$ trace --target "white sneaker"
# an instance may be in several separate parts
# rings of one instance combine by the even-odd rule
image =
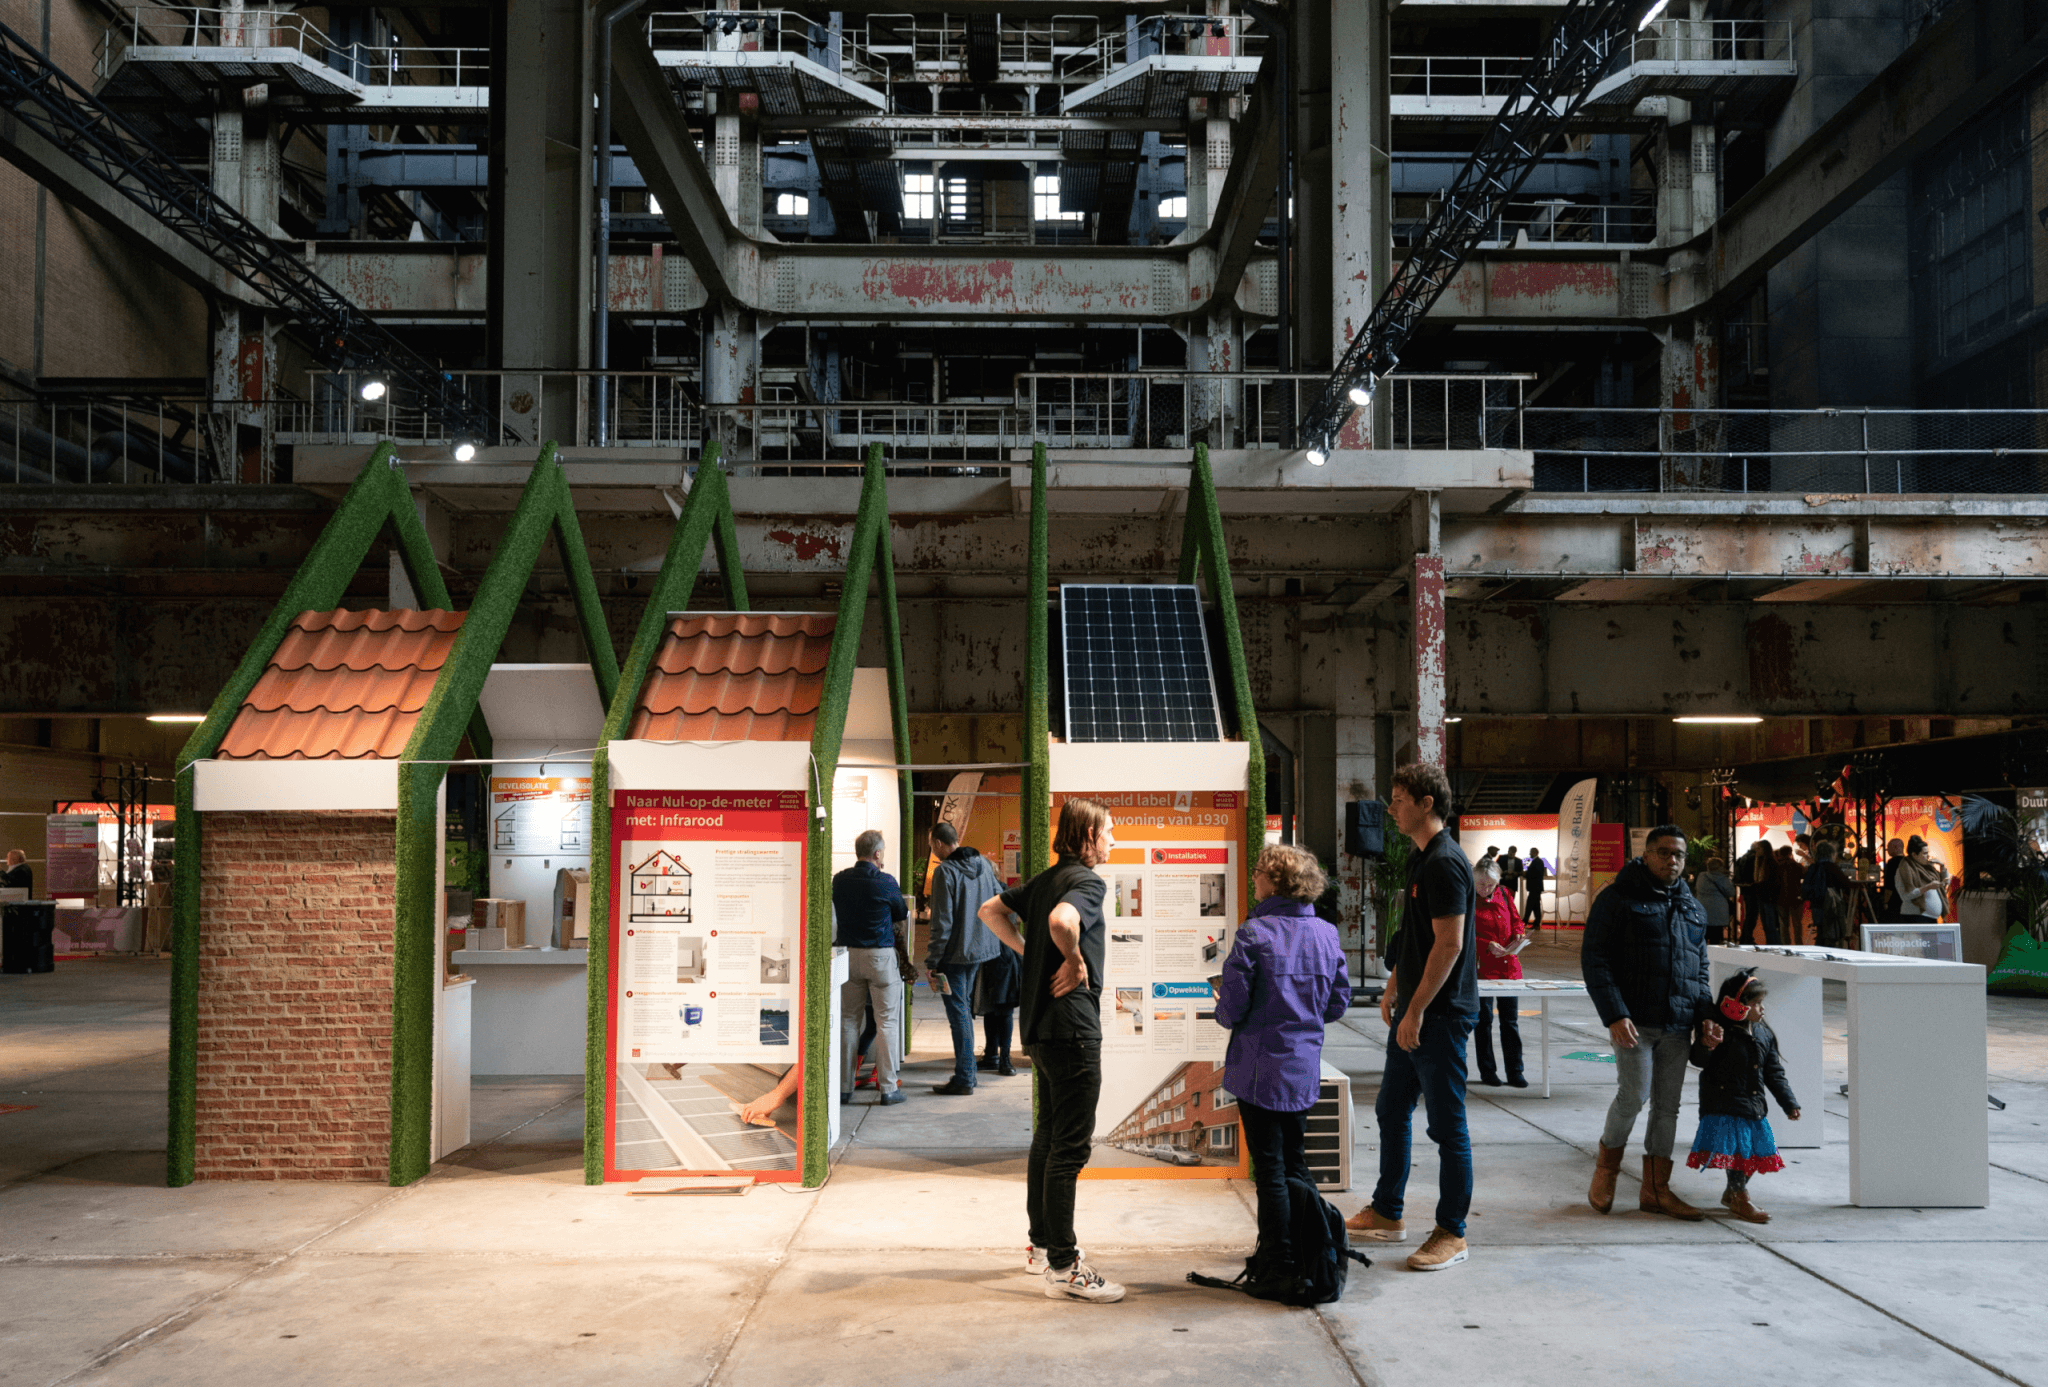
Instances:
[[[1050,1269],[1047,1251],[1034,1245],[1027,1244],[1027,1256],[1025,1266],[1028,1275],[1041,1276]],[[1076,1248],[1076,1261],[1085,1260],[1085,1249]]]
[[[1044,1275],[1046,1286],[1045,1293],[1048,1298],[1067,1298],[1097,1303],[1113,1303],[1121,1300],[1126,1292],[1122,1285],[1108,1280],[1077,1257],[1076,1261],[1066,1270],[1047,1269]]]

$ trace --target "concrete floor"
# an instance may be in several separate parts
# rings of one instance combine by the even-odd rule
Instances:
[[[1230,1381],[1318,1384],[1567,1383],[2030,1383],[2048,1387],[2048,1346],[2039,1332],[2040,1280],[2048,1258],[2048,1004],[1991,999],[1992,1152],[1989,1210],[1868,1211],[1847,1207],[1842,997],[1829,997],[1828,1023],[1832,1144],[1756,1184],[1772,1225],[1681,1224],[1635,1212],[1632,1176],[1607,1218],[1583,1203],[1591,1150],[1612,1085],[1612,1065],[1562,1056],[1606,1047],[1587,1004],[1558,1003],[1550,1044],[1555,1095],[1475,1088],[1471,1111],[1478,1175],[1470,1263],[1431,1277],[1406,1273],[1393,1255],[1354,1272],[1346,1299],[1317,1311],[1285,1309],[1186,1286],[1188,1269],[1229,1273],[1254,1237],[1248,1188],[1236,1182],[1082,1184],[1078,1228],[1093,1260],[1132,1289],[1119,1307],[1051,1302],[1020,1272],[1029,1073],[962,1100],[928,1095],[949,1069],[944,1025],[923,995],[904,1107],[861,1107],[823,1190],[762,1187],[741,1198],[644,1198],[580,1184],[580,1084],[548,1079],[478,1082],[473,1145],[414,1186],[208,1184],[161,1188],[167,964],[108,960],[0,982],[0,1103],[33,1106],[0,1115],[0,1383],[354,1383],[861,1384]],[[1350,1074],[1365,1129],[1354,1156],[1361,1183],[1377,1168],[1369,1116],[1385,1032],[1361,1010],[1331,1030],[1329,1055]],[[1424,1145],[1409,1198],[1426,1225],[1436,1158]],[[1539,973],[1575,974],[1573,955],[1541,945],[1526,956]],[[1680,1192],[1711,1204],[1716,1182],[1681,1171]]]

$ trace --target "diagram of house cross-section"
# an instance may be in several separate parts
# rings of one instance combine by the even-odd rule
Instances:
[[[630,867],[629,920],[636,924],[686,924],[692,921],[693,872],[678,856],[665,850],[656,850]]]

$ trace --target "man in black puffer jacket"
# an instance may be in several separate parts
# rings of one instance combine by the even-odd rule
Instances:
[[[1706,913],[1682,879],[1688,848],[1681,829],[1669,824],[1650,830],[1642,857],[1629,863],[1592,904],[1582,942],[1582,972],[1590,995],[1613,1040],[1619,1087],[1607,1116],[1588,1202],[1602,1213],[1611,1209],[1624,1148],[1647,1095],[1650,1105],[1639,1208],[1697,1222],[1704,1214],[1672,1193],[1669,1184],[1676,1125],[1685,1082],[1693,1027],[1699,1022],[1710,1038],[1718,1039],[1719,1029],[1710,1019],[1716,1008],[1705,947]]]

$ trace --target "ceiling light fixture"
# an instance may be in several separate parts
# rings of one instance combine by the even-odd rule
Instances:
[[[195,724],[203,721],[206,715],[197,713],[161,713],[148,715],[145,720],[151,723],[166,724]]]
[[[1757,724],[1764,720],[1761,716],[1747,715],[1694,715],[1673,717],[1673,722],[1679,724],[1702,725],[1746,725]]]
[[[1639,32],[1647,27],[1661,16],[1667,7],[1669,0],[1658,0],[1647,12],[1638,25]]]

